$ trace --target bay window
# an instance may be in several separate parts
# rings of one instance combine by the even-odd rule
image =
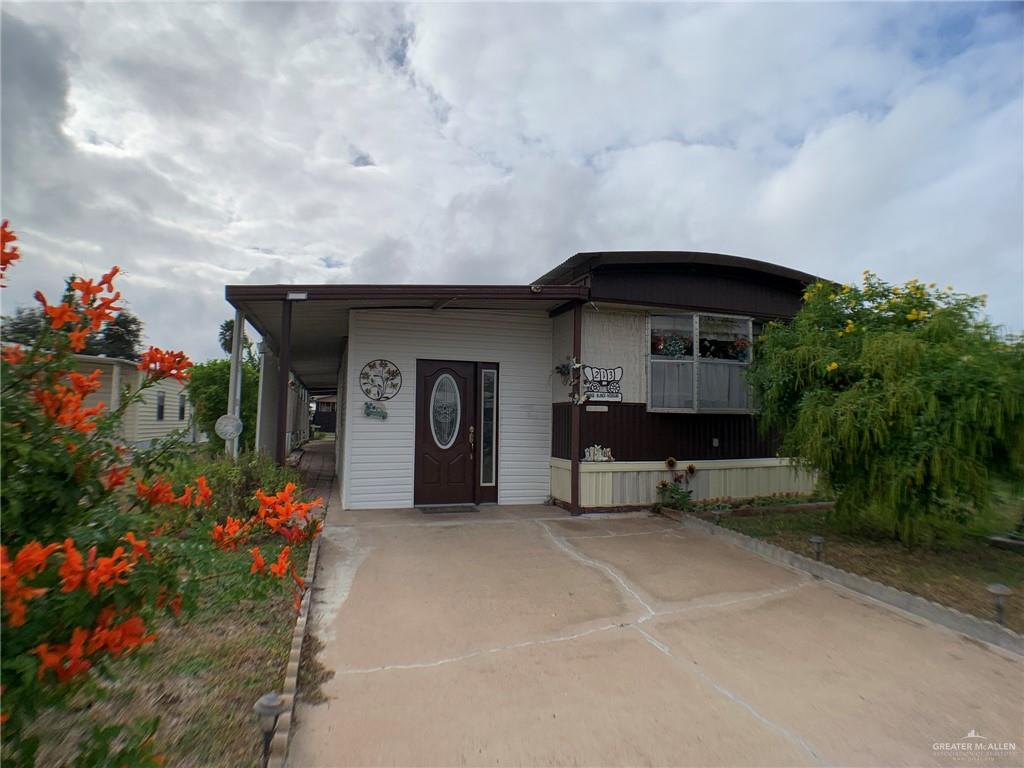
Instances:
[[[650,315],[650,348],[648,386],[648,411],[708,411],[750,412],[748,389],[742,373],[750,360],[753,337],[753,322],[751,318],[689,313],[673,315]]]

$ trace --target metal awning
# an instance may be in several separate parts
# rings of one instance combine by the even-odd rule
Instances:
[[[348,311],[354,309],[427,309],[437,311],[485,310],[494,311],[525,310],[552,312],[568,302],[587,300],[588,288],[581,285],[512,286],[508,285],[280,285],[226,285],[225,294],[228,302],[243,313],[247,322],[254,326],[275,353],[280,355],[284,312],[290,311],[290,368],[308,390],[314,392],[335,390],[343,342],[348,335]]]

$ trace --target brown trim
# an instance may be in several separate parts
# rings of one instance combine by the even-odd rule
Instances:
[[[733,311],[725,309],[719,305],[677,304],[643,300],[645,301],[604,297],[597,296],[592,299],[592,303],[599,305],[604,304],[629,305],[634,307],[651,308],[707,314],[730,314],[739,316],[745,314],[739,310]],[[755,314],[757,319],[770,319],[791,320],[793,316],[791,312],[774,313],[766,311],[759,311]],[[751,315],[748,311],[746,315]]]
[[[581,419],[580,406],[574,403],[571,407],[571,510],[573,514],[580,514],[579,494],[580,474],[581,436]],[[577,302],[574,308],[573,323],[573,358],[576,362],[581,360],[583,302]],[[573,393],[578,398],[581,392],[581,383],[580,378],[577,374],[573,388]]]
[[[278,362],[278,390],[277,413],[276,459],[279,464],[284,464],[286,458],[287,444],[286,440],[290,376],[291,354],[291,334],[292,302],[285,299],[282,304],[280,352]]]
[[[289,293],[306,293],[305,301],[326,300],[383,300],[390,299],[403,300],[455,301],[460,300],[527,300],[542,301],[584,299],[588,298],[588,288],[584,286],[564,286],[556,285],[534,286],[503,285],[289,285],[225,285],[225,298],[232,304],[237,301],[283,301]]]

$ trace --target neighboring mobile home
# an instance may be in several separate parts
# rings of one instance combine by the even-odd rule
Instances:
[[[126,443],[139,447],[144,447],[159,439],[182,429],[188,429],[188,441],[203,442],[207,438],[193,426],[192,407],[184,384],[174,379],[165,378],[143,392],[141,400],[129,405],[122,422],[122,437]],[[135,392],[145,379],[136,362],[123,359],[80,354],[74,355],[76,370],[87,375],[99,368],[101,373],[99,390],[87,396],[85,403],[88,407],[103,402],[109,410],[119,407],[124,391]]]
[[[693,463],[695,497],[740,496],[810,489],[810,479],[777,456],[777,442],[760,434],[742,374],[751,357],[753,341],[768,320],[791,318],[799,309],[804,288],[817,278],[786,268],[734,256],[691,252],[579,253],[527,286],[373,285],[227,286],[226,298],[236,309],[236,322],[247,319],[264,336],[259,420],[260,448],[282,460],[292,445],[297,409],[278,394],[286,385],[337,397],[336,467],[346,508],[376,508],[477,503],[538,503],[552,498],[575,512],[651,504],[658,481],[672,477],[665,459],[676,458],[678,470]]]

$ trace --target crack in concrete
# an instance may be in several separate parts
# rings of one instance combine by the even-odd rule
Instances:
[[[554,535],[549,526],[542,521],[536,521],[543,527],[547,535],[557,547],[574,559],[590,567],[603,571],[616,582],[625,593],[631,597],[643,607],[649,617],[655,615],[655,611],[622,576],[609,566],[597,560],[585,556],[565,540]]]
[[[801,589],[811,583],[808,579],[795,585],[777,589],[745,594],[741,596],[727,600],[716,602],[689,604],[675,608],[656,611],[653,616],[640,619],[637,623],[641,624],[653,618],[676,615],[707,608],[714,609],[727,607],[732,605],[761,600],[765,600]]]
[[[551,644],[576,640],[594,634],[620,628],[631,625],[608,624],[600,627],[590,629],[567,635],[563,635],[535,640],[529,640],[483,650],[473,651],[463,655],[445,658],[427,662],[416,662],[404,664],[392,664],[369,668],[341,670],[336,673],[344,675],[366,674],[386,671],[424,669],[437,667],[460,662],[487,655],[500,653],[534,646]]]
[[[667,533],[678,536],[678,527],[672,527],[670,528],[665,528],[649,531],[626,533],[620,533],[618,534],[609,532],[601,534],[573,536],[563,536],[564,541],[601,538],[614,538],[625,537],[644,536]]]
[[[653,618],[703,607],[720,607],[763,598],[799,587],[803,584],[770,592],[723,601],[720,605],[700,605],[683,607],[675,611],[657,612],[639,595],[637,589],[607,564],[578,552],[568,541],[555,536],[547,525],[541,522],[542,526],[555,545],[575,560],[606,573],[629,595],[644,607],[646,614],[633,623],[623,624],[623,628],[635,630],[651,645],[683,669],[691,669],[706,684],[728,699],[746,710],[759,721],[805,751],[820,765],[826,765],[818,752],[801,737],[768,718],[734,692],[720,684],[695,665],[684,665],[672,652],[670,647],[645,630],[641,625]]]
[[[765,716],[752,705],[737,694],[716,681],[701,669],[695,661],[692,665],[685,664],[673,654],[670,647],[656,638],[638,625],[633,628],[651,645],[681,668],[691,672],[717,692],[747,711],[756,719],[770,729],[781,735],[793,744],[799,746],[813,758],[818,765],[829,766],[815,748],[803,738]]]

